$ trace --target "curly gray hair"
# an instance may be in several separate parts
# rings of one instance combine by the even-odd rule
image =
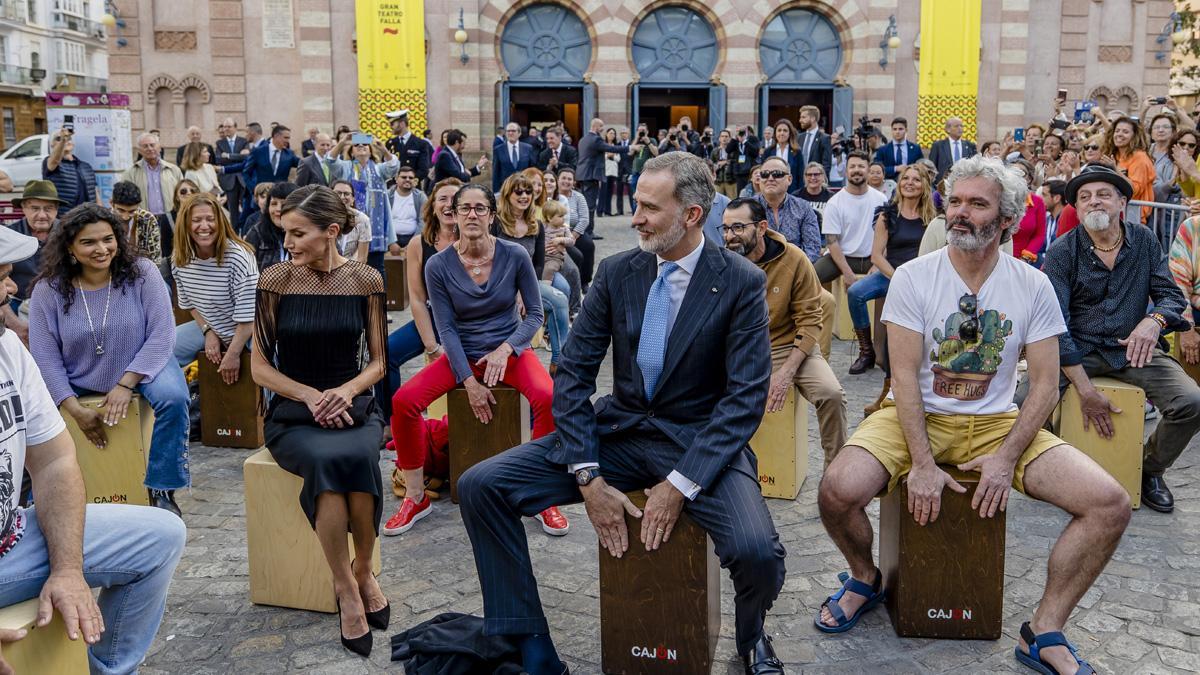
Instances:
[[[702,209],[701,224],[706,220],[711,209],[715,194],[715,187],[712,174],[704,161],[689,152],[667,152],[648,160],[643,167],[642,173],[669,172],[675,180],[674,198],[681,204],[681,211],[693,205],[698,206]]]
[[[961,180],[980,177],[994,181],[1000,189],[999,212],[1001,220],[1008,222],[1000,243],[1007,242],[1017,230],[1021,220],[1025,213],[1029,190],[1024,179],[998,159],[985,157],[978,154],[955,163],[944,179],[946,198],[952,197],[956,182]]]

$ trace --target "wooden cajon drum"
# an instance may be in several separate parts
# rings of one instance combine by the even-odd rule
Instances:
[[[834,294],[837,311],[833,334],[840,340],[855,340],[854,328],[849,311],[845,285],[841,275],[832,282],[832,293]],[[867,302],[868,312],[873,315],[875,300]],[[867,275],[857,275],[857,279],[861,279]]]
[[[1178,334],[1172,334],[1170,342],[1172,346],[1171,354],[1182,367],[1187,374],[1198,384],[1200,384],[1200,364],[1188,364],[1183,357]]]
[[[808,463],[808,402],[800,395],[794,385],[789,390],[783,409],[775,413],[766,412],[758,429],[749,443],[757,458],[760,485],[763,496],[791,500],[795,499],[807,475]]]
[[[459,501],[457,489],[458,478],[469,468],[484,460],[530,440],[530,411],[528,401],[515,389],[503,384],[499,384],[491,390],[496,401],[491,421],[485,425],[478,421],[470,407],[466,389],[460,385],[447,394],[447,401],[449,425],[449,459],[451,499],[455,504]]]
[[[630,535],[629,549],[619,560],[599,548],[599,561],[602,671],[609,674],[666,673],[694,674],[710,672],[721,625],[720,600],[720,566],[712,542],[704,531],[683,512],[668,541],[655,552],[647,552],[638,538],[641,522],[629,515],[625,516]],[[645,507],[646,495],[640,489],[626,494],[640,508]]]
[[[148,402],[138,394],[132,394],[126,417],[115,426],[104,428],[108,441],[105,449],[98,448],[90,442],[77,425],[74,417],[59,408],[76,449],[77,460],[84,478],[87,503],[112,503],[149,505],[149,494],[145,484],[146,470],[154,420],[154,414]],[[99,394],[79,397],[81,405],[98,410],[104,397]]]
[[[948,488],[942,491],[940,513],[937,520],[921,527],[907,510],[907,485],[903,482],[881,499],[879,528],[880,566],[883,574],[887,608],[897,635],[905,637],[965,639],[999,639],[1002,630],[1005,541],[1005,513],[999,510],[993,518],[982,518],[971,507],[971,500],[980,479],[980,474],[942,465],[943,469],[968,490],[962,495]]]
[[[400,311],[408,308],[409,302],[407,290],[406,267],[406,260],[404,256],[394,256],[388,255],[383,259],[386,273],[386,311]]]
[[[244,482],[250,591],[250,598],[253,603],[331,613],[336,612],[336,600],[331,573],[319,542],[299,504],[302,479],[279,467],[267,449],[263,448],[244,461]],[[377,538],[372,555],[372,570],[377,575],[381,569],[380,546]],[[348,533],[347,538],[351,560],[355,556],[352,537]]]
[[[1130,496],[1132,509],[1140,508],[1141,479],[1144,447],[1143,441],[1145,392],[1141,389],[1109,377],[1092,378],[1093,385],[1123,412],[1111,415],[1115,435],[1110,439],[1103,439],[1092,425],[1084,432],[1080,399],[1074,385],[1069,386],[1054,416],[1058,419],[1057,435],[1092,458],[1122,485]]]
[[[250,352],[244,350],[241,357],[241,366],[238,381],[231,386],[226,385],[217,368],[202,352],[197,355],[200,401],[201,427],[201,440],[204,446],[253,449],[263,447],[263,419],[259,412],[262,390],[251,377]]]
[[[37,597],[29,600],[0,609],[0,628],[12,630],[26,629],[28,633],[24,639],[3,645],[3,657],[18,675],[76,675],[89,673],[88,647],[83,638],[72,642],[68,637],[62,616],[55,610],[51,623],[44,627],[34,628],[39,602]]]

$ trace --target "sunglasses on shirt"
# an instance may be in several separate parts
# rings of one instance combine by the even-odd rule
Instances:
[[[978,339],[980,326],[978,311],[978,302],[976,294],[968,294],[961,297],[959,301],[959,311],[970,316],[959,325],[959,335],[963,342],[973,342]]]

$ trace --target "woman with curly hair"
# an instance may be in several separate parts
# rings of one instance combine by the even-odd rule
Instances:
[[[188,463],[189,395],[183,373],[173,357],[175,329],[169,293],[156,266],[148,260],[136,257],[120,221],[111,211],[95,204],[83,204],[68,212],[52,232],[42,252],[42,269],[31,298],[30,348],[56,405],[74,418],[88,439],[100,448],[107,443],[105,427],[117,424],[126,415],[133,392],[142,395],[153,408],[155,416],[145,480],[153,505],[180,514],[173,492],[190,484]],[[81,406],[78,398],[92,394],[104,394],[101,410]]]

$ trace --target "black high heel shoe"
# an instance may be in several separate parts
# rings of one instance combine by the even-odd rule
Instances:
[[[342,646],[352,652],[364,657],[369,657],[372,650],[373,642],[373,636],[369,629],[364,635],[354,638],[348,638],[341,632],[340,623],[341,612],[340,607],[340,600],[336,600],[337,614],[339,621],[339,632]]]
[[[390,602],[382,608],[374,611],[367,611],[365,614],[368,625],[372,628],[380,630],[386,630],[390,622]],[[351,561],[352,570],[355,561]]]

